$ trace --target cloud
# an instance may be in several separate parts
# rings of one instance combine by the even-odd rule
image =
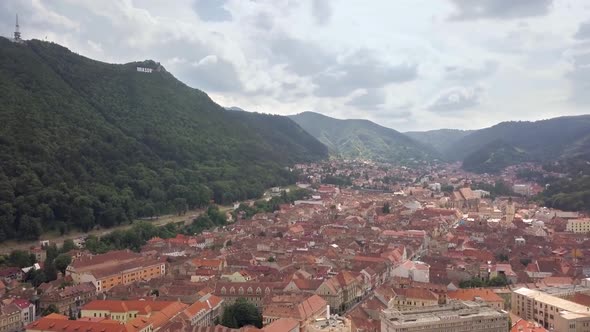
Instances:
[[[445,78],[449,80],[458,81],[474,81],[491,76],[497,71],[498,66],[498,62],[489,60],[485,62],[482,66],[478,67],[456,66],[447,66],[445,69]]]
[[[512,19],[526,17],[542,16],[547,14],[551,8],[553,0],[451,0],[459,10],[451,16],[451,19],[456,20],[491,19]]]
[[[392,64],[377,58],[371,50],[363,49],[355,52],[350,56],[343,59],[336,65],[321,73],[313,78],[313,82],[316,86],[315,95],[321,97],[339,97],[346,96],[357,89],[369,89],[380,88],[391,83],[403,83],[417,79],[417,65],[405,63],[399,64]]]
[[[217,92],[240,92],[243,88],[240,78],[235,66],[230,62],[215,55],[209,55],[192,64],[183,75],[192,86],[206,91]]]
[[[574,36],[575,39],[582,40],[590,39],[590,21],[588,21],[580,24],[578,30]]]
[[[316,23],[319,25],[323,25],[329,22],[332,15],[332,9],[330,0],[312,0],[312,14]]]
[[[196,0],[194,3],[194,9],[197,14],[202,20],[207,21],[212,21],[216,22],[225,21],[232,21],[232,15],[225,7],[227,0]]]
[[[363,93],[354,97],[345,104],[352,106],[361,110],[374,110],[379,108],[384,105],[386,100],[384,91],[381,89],[369,89]]]
[[[318,73],[326,68],[335,61],[335,56],[327,52],[312,42],[297,39],[284,35],[272,39],[270,45],[270,49],[274,58],[272,62],[286,64],[288,70],[300,75],[306,76]]]
[[[428,110],[435,112],[449,112],[460,111],[480,105],[480,100],[483,90],[481,87],[473,87],[469,88],[463,87],[455,87],[441,93],[428,107]]]
[[[570,81],[571,87],[571,92],[570,101],[579,106],[586,106],[590,105],[590,88],[590,52],[586,53],[581,53],[573,56],[573,68],[566,74],[566,78]]]

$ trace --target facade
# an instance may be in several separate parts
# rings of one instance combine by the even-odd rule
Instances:
[[[202,298],[194,303],[188,307],[183,311],[184,318],[189,321],[191,326],[211,326],[215,325],[215,320],[220,317],[221,313],[221,309],[223,301],[220,297],[213,295],[208,294],[208,295]]]
[[[389,302],[388,305],[389,308],[394,308],[400,310],[410,310],[414,308],[426,307],[431,306],[437,306],[439,303],[439,296],[433,292],[427,289],[421,288],[408,288],[404,289],[394,289],[395,295]]]
[[[428,307],[405,311],[401,311],[393,309],[384,309],[381,314],[381,332],[411,332],[415,331],[428,332],[457,332],[461,331],[482,332],[504,332],[508,330],[508,314],[478,303],[465,301],[458,301],[442,306]]]
[[[36,317],[36,309],[34,304],[26,300],[22,299],[15,299],[11,302],[14,304],[21,310],[21,322],[25,325],[30,323],[34,321]]]
[[[329,314],[329,310],[326,301],[317,295],[312,295],[302,293],[295,294],[275,296],[271,298],[269,303],[265,304],[263,312],[263,323],[266,325],[281,319],[287,318],[295,320],[299,323],[300,329],[303,330],[310,324],[314,322],[318,319],[326,319]]]
[[[9,304],[0,306],[0,331],[5,332],[12,332],[21,331],[23,326],[22,315],[22,310],[16,304],[13,303]]]
[[[157,259],[142,256],[138,254],[127,251],[113,251],[108,253],[104,254],[78,258],[66,269],[66,275],[71,276],[75,283],[91,282],[96,286],[97,292],[104,292],[117,285],[126,285],[141,280],[148,280],[161,277],[166,274],[166,265],[164,261]]]
[[[489,289],[481,288],[472,288],[468,289],[460,289],[453,291],[449,291],[447,295],[449,299],[459,300],[466,301],[476,301],[483,302],[487,303],[490,307],[495,308],[499,310],[503,310],[505,306],[504,303],[504,299]]]
[[[63,289],[56,288],[46,289],[40,296],[39,306],[42,308],[46,308],[53,304],[58,310],[58,312],[64,315],[68,315],[71,313],[77,313],[82,306],[96,298],[96,288],[93,283],[87,282],[89,283],[82,283],[77,285],[64,287]]]
[[[554,329],[555,331],[572,332],[586,332],[590,331],[590,307],[569,301],[541,291],[524,288],[520,288],[513,291],[511,300],[512,306],[512,312],[526,320],[537,322],[546,329]]]
[[[163,312],[168,316],[172,316],[174,314],[178,314],[188,306],[179,302],[171,301],[159,301],[137,300],[125,301],[103,300],[95,300],[82,307],[81,314],[82,318],[106,318],[118,321],[122,323],[128,323],[138,318],[149,318],[153,317],[157,314]]]
[[[590,231],[590,218],[583,218],[581,219],[574,219],[568,220],[566,228],[566,231],[576,233],[589,233]]]

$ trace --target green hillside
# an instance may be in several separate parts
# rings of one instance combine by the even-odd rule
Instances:
[[[211,198],[222,204],[260,195],[266,187],[290,183],[295,177],[284,167],[296,162],[312,161],[327,157],[327,148],[286,117],[228,111],[217,105],[203,92],[186,86],[152,60],[121,65],[103,63],[80,56],[56,44],[37,41],[15,44],[4,38],[0,38],[0,175],[0,240],[14,238],[35,239],[41,232],[54,229],[63,232],[71,228],[90,229],[98,225],[105,227],[125,222],[136,217],[146,217],[169,212],[179,212],[208,204]],[[137,72],[136,66],[154,68],[152,73]]]
[[[586,148],[590,145],[590,115],[561,117],[533,122],[524,121],[512,122],[504,122],[491,127],[474,131],[455,142],[456,147],[451,147],[444,152],[450,159],[460,160],[495,141],[500,140],[526,153],[529,161],[537,161],[556,160],[563,157],[574,157],[587,152]]]
[[[431,146],[439,152],[443,153],[450,149],[459,148],[456,144],[460,139],[473,132],[472,130],[444,129],[437,129],[439,130],[421,131],[417,131],[405,132],[404,134],[424,144]]]
[[[418,142],[411,138],[392,129],[381,126],[367,120],[342,120],[336,119],[312,112],[304,112],[290,117],[304,129],[323,143],[329,148],[332,155],[349,159],[364,159],[402,163],[407,163],[415,161],[430,160],[438,158],[438,153],[430,147]]]
[[[517,149],[501,140],[497,140],[488,144],[476,151],[465,157],[462,165],[464,170],[480,173],[499,173],[506,167],[528,159],[526,155],[523,151]]]

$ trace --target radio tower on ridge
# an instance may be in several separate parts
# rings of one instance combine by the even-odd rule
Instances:
[[[16,22],[14,36],[14,42],[22,42],[21,37],[21,35],[19,27],[18,18],[18,14],[16,14]]]

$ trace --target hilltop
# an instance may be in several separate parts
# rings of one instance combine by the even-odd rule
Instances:
[[[434,149],[411,138],[393,129],[384,127],[370,121],[357,119],[342,120],[333,118],[315,112],[304,112],[290,117],[304,129],[328,147],[332,155],[348,159],[366,159],[399,163],[404,163],[415,161],[431,160],[440,157]]]
[[[57,44],[33,40],[18,45],[0,37],[0,117],[0,241],[11,238],[34,239],[42,232],[52,230],[63,232],[73,228],[88,230],[98,225],[105,227],[127,222],[137,217],[148,217],[168,212],[183,213],[186,209],[207,205],[211,199],[223,204],[259,196],[266,187],[294,182],[294,175],[286,167],[294,163],[314,161],[327,157],[327,148],[287,117],[228,111],[216,104],[202,91],[186,86],[153,60],[123,64],[108,64],[83,57]],[[145,71],[138,71],[137,67],[152,69]]]

